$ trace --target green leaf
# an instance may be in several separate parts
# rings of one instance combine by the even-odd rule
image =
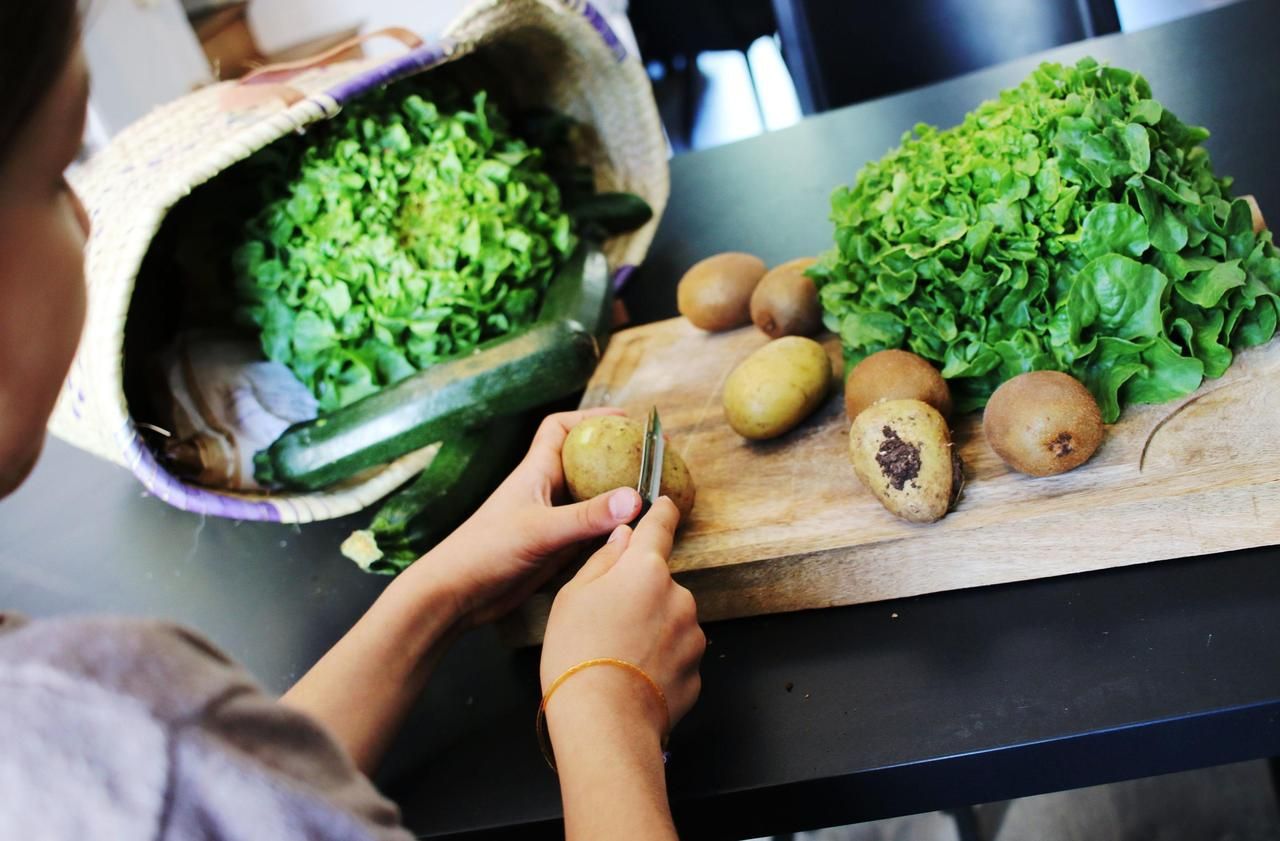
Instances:
[[[1277,326],[1277,305],[1273,299],[1262,299],[1256,304],[1253,317],[1243,321],[1239,328],[1238,341],[1241,348],[1248,348],[1262,344],[1270,340],[1275,334]]]
[[[301,357],[313,357],[333,347],[336,336],[336,331],[332,322],[307,309],[298,315],[293,325],[292,349],[295,355]]]
[[[1075,276],[1068,302],[1068,310],[1073,319],[1073,334],[1078,339],[1085,328],[1096,327],[1120,339],[1153,338],[1164,332],[1161,310],[1164,292],[1168,284],[1167,278],[1153,267],[1116,254],[1107,254],[1090,262]]]
[[[1155,219],[1150,225],[1152,244],[1159,250],[1171,253],[1181,252],[1188,245],[1188,228],[1174,208],[1166,205],[1158,205],[1155,214]]]
[[[1244,285],[1246,281],[1246,273],[1239,265],[1239,260],[1232,260],[1217,264],[1212,269],[1197,272],[1187,280],[1175,284],[1176,292],[1190,302],[1206,309],[1215,308],[1223,296],[1230,290]]]
[[[327,286],[317,284],[317,295],[323,299],[329,311],[330,316],[335,319],[341,319],[350,311],[352,304],[351,296],[348,288],[345,283],[337,282]]]
[[[1199,359],[1181,353],[1168,339],[1162,337],[1155,340],[1140,356],[1146,366],[1125,383],[1123,390],[1124,400],[1135,403],[1161,403],[1187,395],[1198,388],[1204,377],[1204,365]]]
[[[1225,313],[1220,310],[1214,310],[1207,318],[1198,311],[1189,312],[1186,317],[1177,319],[1174,323],[1174,330],[1179,324],[1184,325],[1189,347],[1194,355],[1203,363],[1205,377],[1220,377],[1231,364],[1233,354],[1230,348],[1222,342]]]
[[[1134,121],[1153,127],[1159,124],[1164,110],[1158,102],[1150,99],[1143,99],[1136,102],[1130,111],[1130,115]]]
[[[1135,173],[1145,173],[1151,166],[1151,154],[1148,130],[1141,125],[1133,124],[1127,124],[1123,131],[1123,139],[1129,158],[1129,163]]]
[[[1129,380],[1148,368],[1140,357],[1145,345],[1104,336],[1097,344],[1097,351],[1084,368],[1080,378],[1098,401],[1103,421],[1111,424],[1119,418],[1121,405],[1120,400],[1121,390]]]
[[[1095,206],[1085,217],[1081,227],[1081,249],[1087,259],[1093,259],[1110,253],[1121,254],[1136,258],[1140,257],[1150,246],[1147,223],[1139,213],[1126,205],[1111,203]]]
[[[846,346],[864,356],[880,350],[899,346],[906,332],[905,325],[891,314],[882,312],[854,312],[845,317],[840,325],[840,335]]]

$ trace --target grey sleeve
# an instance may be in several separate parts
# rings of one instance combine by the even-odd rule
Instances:
[[[0,711],[0,790],[0,803],[58,804],[52,818],[46,808],[0,808],[0,837],[124,837],[143,829],[143,838],[408,839],[394,804],[382,797],[318,723],[266,696],[244,670],[196,634],[170,624],[112,619],[53,620],[27,623],[0,615]]]

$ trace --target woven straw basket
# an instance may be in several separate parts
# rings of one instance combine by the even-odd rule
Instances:
[[[579,153],[592,166],[599,189],[636,192],[654,208],[655,219],[639,231],[612,239],[604,250],[619,283],[644,257],[668,195],[667,150],[648,80],[638,59],[629,54],[598,12],[584,0],[486,0],[471,5],[436,44],[414,47],[404,53],[260,75],[258,79],[210,86],[157,110],[128,129],[72,178],[91,215],[93,230],[87,250],[89,313],[82,342],[49,428],[54,434],[89,451],[130,468],[152,494],[185,511],[241,519],[301,523],[343,516],[365,508],[422,470],[434,455],[434,446],[412,453],[340,487],[317,493],[253,495],[220,491],[184,483],[158,462],[131,418],[124,391],[124,335],[137,275],[159,228],[173,206],[195,188],[273,141],[335,115],[345,104],[378,87],[471,56],[466,67],[519,106],[547,105],[595,129],[596,145]]]

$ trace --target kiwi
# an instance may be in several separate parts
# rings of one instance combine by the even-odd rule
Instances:
[[[699,261],[684,274],[677,287],[677,303],[679,312],[698,328],[714,332],[731,329],[747,324],[751,321],[750,304],[752,294],[767,269],[760,258],[742,252],[726,252]]]
[[[1036,371],[1019,375],[1003,383],[990,398],[983,416],[984,433],[990,446],[1010,468],[1032,476],[1054,475],[1074,469],[1089,459],[1101,443],[1104,431],[1100,410],[1094,397],[1078,380],[1064,373],[1053,371]]]
[[[822,328],[822,313],[815,283],[803,273],[816,262],[816,258],[806,257],[792,260],[775,267],[763,276],[750,298],[750,318],[758,328],[772,338],[791,335],[812,336]]]
[[[845,403],[848,418],[852,421],[865,409],[881,400],[912,399],[919,400],[933,407],[945,418],[951,415],[952,401],[947,384],[936,368],[920,356],[907,351],[891,349],[877,352],[860,361],[849,374],[845,387]]]

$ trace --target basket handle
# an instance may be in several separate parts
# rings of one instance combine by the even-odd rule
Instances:
[[[409,29],[398,27],[388,27],[348,38],[316,55],[298,60],[261,66],[243,76],[223,93],[221,104],[223,110],[241,110],[274,100],[282,101],[287,108],[306,98],[305,94],[286,82],[309,70],[333,64],[352,49],[374,39],[386,37],[399,42],[411,51],[424,45],[423,39]]]

